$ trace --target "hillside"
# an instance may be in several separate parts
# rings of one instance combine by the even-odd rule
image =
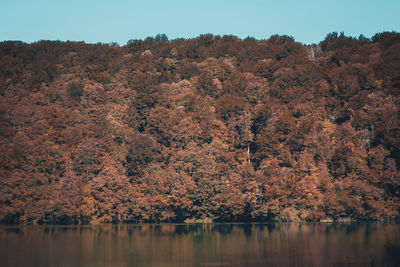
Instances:
[[[362,36],[357,39],[331,32],[319,45],[305,46],[286,36],[272,36],[269,40],[239,39],[234,36],[201,35],[197,38],[168,40],[165,35],[139,40],[131,40],[124,47],[113,44],[87,44],[79,42],[43,41],[30,44],[14,41],[0,42],[0,222],[5,223],[40,223],[179,222],[189,219],[211,218],[216,221],[323,220],[328,218],[383,219],[399,217],[400,206],[400,33],[385,32],[368,39]]]

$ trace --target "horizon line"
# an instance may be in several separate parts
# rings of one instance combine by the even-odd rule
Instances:
[[[286,37],[291,39],[295,42],[307,46],[317,45],[324,41],[330,35],[335,33],[344,37],[344,38],[361,39],[372,41],[373,37],[379,34],[389,33],[394,34],[399,34],[400,32],[395,30],[386,30],[374,33],[370,38],[361,33],[359,36],[350,35],[346,35],[344,31],[332,31],[327,33],[324,39],[317,43],[313,42],[306,42],[298,41],[293,35],[285,34],[277,34],[279,33],[272,34],[267,38],[258,38],[251,36],[244,37],[240,37],[234,34],[222,34],[224,35],[209,33],[202,33],[197,36],[189,37],[178,37],[171,39],[164,33],[159,33],[153,36],[148,36],[144,38],[134,38],[130,39],[124,44],[115,41],[107,42],[97,41],[99,42],[93,42],[82,40],[76,40],[54,39],[41,39],[34,41],[28,41],[13,39],[3,39],[0,43],[13,42],[19,42],[27,44],[33,44],[47,41],[52,42],[65,42],[82,43],[95,45],[99,44],[103,44],[116,45],[122,47],[128,45],[132,41],[145,41],[148,39],[157,39],[157,37],[161,37],[165,39],[156,41],[160,41],[169,42],[175,41],[182,40],[191,40],[199,38],[203,36],[212,35],[213,37],[217,37],[221,38],[226,37],[233,37],[241,41],[248,39],[253,39],[257,41],[266,41],[276,36],[281,37]]]

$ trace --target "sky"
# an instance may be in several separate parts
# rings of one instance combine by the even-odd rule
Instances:
[[[301,1],[289,0],[174,0],[86,0],[0,0],[0,41],[9,40],[20,40],[26,42],[33,42],[41,40],[84,41],[88,43],[107,43],[116,42],[122,46],[132,39],[141,39],[163,33],[171,39],[182,38],[191,38],[207,33],[218,35],[234,35],[240,38],[253,37],[257,39],[266,39],[275,34],[293,36],[296,41],[306,44],[319,43],[331,32],[343,32],[348,36],[357,37],[361,34],[370,38],[376,33],[384,31],[400,31],[400,0],[332,0],[328,1],[306,0]]]

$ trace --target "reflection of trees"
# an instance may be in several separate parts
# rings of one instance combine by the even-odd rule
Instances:
[[[229,235],[232,231],[234,226],[233,224],[216,224],[214,225],[213,226],[213,231],[215,231],[219,233],[223,236],[225,235]]]
[[[399,254],[400,248],[400,244],[396,243],[388,243],[384,245],[385,251],[385,265],[388,266],[399,266],[400,264],[400,252]]]
[[[351,263],[355,266],[367,266],[372,263],[376,266],[397,266],[399,262],[400,230],[397,224],[364,223],[346,224],[297,223],[278,223],[274,224],[159,224],[90,226],[44,227],[0,227],[0,251],[4,251],[6,245],[8,254],[0,259],[0,266],[9,266],[5,262],[13,260],[15,265],[34,265],[43,266],[47,264],[58,266],[63,264],[73,266],[96,265],[106,265],[123,266],[127,265],[144,266],[165,264],[188,265],[196,265],[200,263],[216,263],[224,262],[228,265],[241,265],[264,266],[269,265],[278,266],[322,266],[347,265]],[[52,257],[48,258],[50,252]]]

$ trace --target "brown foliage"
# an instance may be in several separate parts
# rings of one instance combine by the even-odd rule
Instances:
[[[271,220],[305,220],[316,221],[328,218],[378,219],[400,216],[400,101],[399,96],[400,34],[384,32],[376,35],[372,39],[347,37],[343,34],[331,33],[318,45],[307,47],[286,36],[272,36],[269,40],[239,39],[234,36],[216,36],[209,34],[188,40],[170,40],[164,35],[129,42],[126,46],[44,41],[31,44],[7,41],[0,44],[0,221],[4,223],[95,223],[182,221],[189,219],[211,218],[218,221]],[[315,50],[312,57],[306,53]]]

